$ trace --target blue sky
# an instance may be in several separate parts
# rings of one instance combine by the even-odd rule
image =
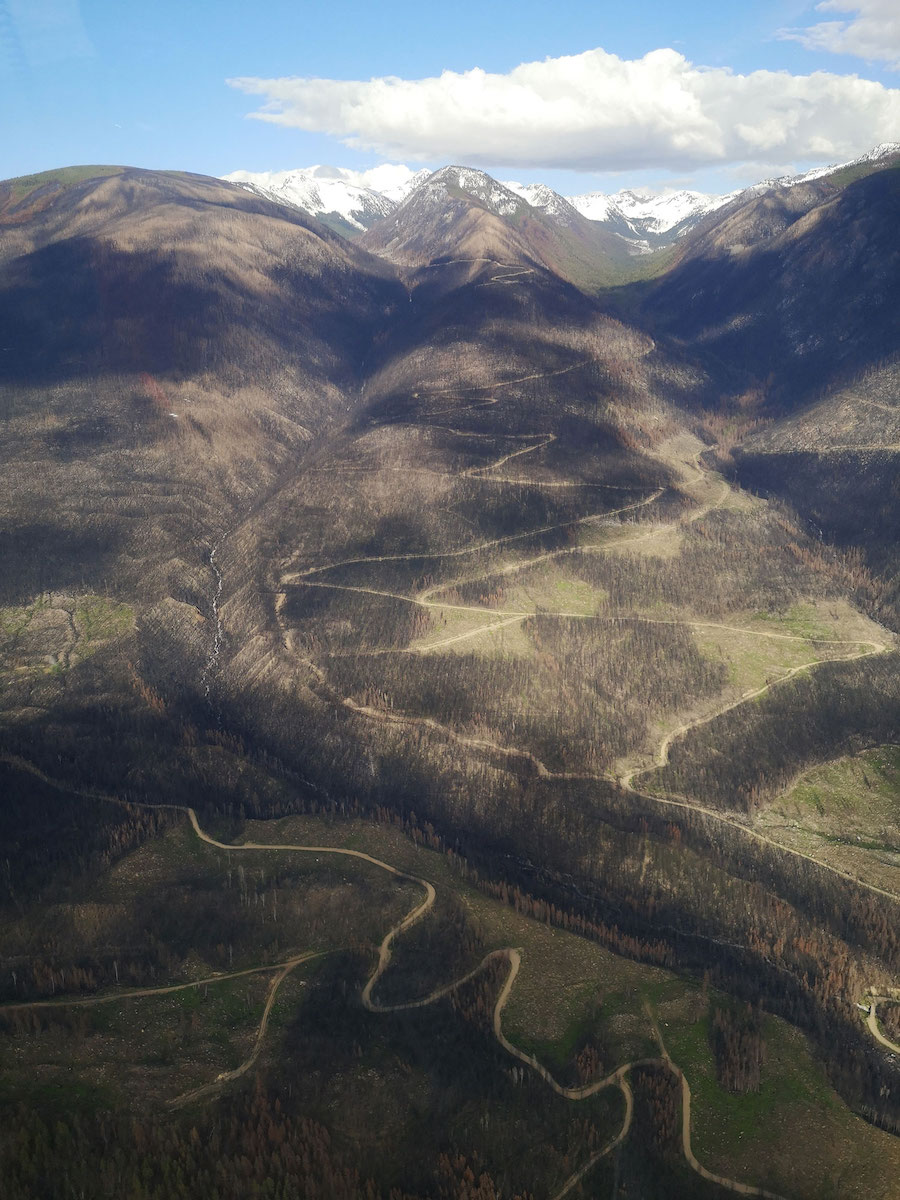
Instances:
[[[240,168],[259,171],[327,163],[361,169],[389,160],[433,167],[463,157],[507,179],[544,180],[567,192],[637,183],[689,185],[725,190],[774,172],[851,156],[882,140],[900,140],[900,27],[892,0],[740,3],[578,0],[553,5],[545,0],[459,0],[430,7],[413,1],[308,3],[298,0],[0,0],[0,178],[73,163],[120,163],[222,174]],[[253,118],[267,105],[269,119]]]

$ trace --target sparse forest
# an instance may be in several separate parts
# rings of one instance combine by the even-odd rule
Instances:
[[[451,258],[425,227],[397,232],[388,257],[375,234],[353,245],[301,214],[229,184],[187,175],[119,170],[0,193],[0,308],[12,350],[0,359],[0,553],[0,913],[0,1175],[11,1200],[96,1196],[382,1200],[546,1200],[586,1194],[720,1200],[736,1182],[788,1200],[818,1200],[852,1161],[848,1200],[890,1200],[900,1164],[900,1067],[864,1019],[865,1000],[900,988],[900,892],[891,772],[846,771],[823,800],[808,772],[900,740],[895,445],[871,446],[895,418],[856,415],[894,404],[892,359],[860,366],[812,348],[807,410],[789,400],[798,375],[776,339],[769,379],[748,369],[763,334],[741,316],[708,346],[692,326],[708,311],[708,272],[745,269],[715,257],[735,212],[709,219],[662,278],[592,296],[546,262],[566,257],[526,216],[506,224],[454,191],[451,226],[465,241]],[[765,276],[750,229],[741,304]],[[803,1179],[764,1115],[802,1143]],[[878,1000],[880,1029],[900,1039],[900,1005]]]

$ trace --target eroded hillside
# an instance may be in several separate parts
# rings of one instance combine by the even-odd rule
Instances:
[[[234,1085],[239,1123],[269,1112],[264,1082],[246,1105],[239,1090],[259,1060],[272,1087],[284,1083],[266,1039],[272,1011],[279,1055],[332,1082],[325,1101],[300,1084],[270,1128],[301,1120],[310,1146],[338,1139],[312,1173],[355,1197],[371,1175],[373,1194],[457,1195],[472,1159],[509,1195],[576,1195],[589,1168],[611,1185],[621,1170],[638,1194],[811,1196],[841,1179],[864,1116],[889,1133],[848,1195],[891,1196],[900,1105],[898,1064],[858,1015],[864,1000],[874,1014],[900,987],[898,828],[886,807],[874,843],[834,850],[835,825],[774,820],[795,778],[824,762],[900,739],[896,611],[886,601],[886,527],[827,540],[786,486],[760,487],[757,463],[785,454],[887,454],[892,393],[866,425],[844,391],[783,425],[772,398],[786,393],[795,366],[775,340],[765,390],[749,367],[758,325],[732,320],[745,359],[687,325],[708,319],[683,301],[690,256],[651,292],[655,320],[644,329],[576,287],[477,194],[403,205],[364,238],[379,259],[295,212],[221,182],[159,173],[127,172],[10,192],[5,203],[0,309],[13,336],[2,360],[5,576],[0,635],[5,826],[14,845],[6,902],[18,914],[2,947],[15,1069],[57,1078],[30,1038],[35,1003],[115,988],[124,961],[137,1001],[277,968],[271,987],[221,1019],[236,1039],[217,1080],[204,1034],[186,1024],[184,1066],[150,1101],[206,1105]],[[773,232],[762,255],[695,248],[715,293],[777,309],[780,287],[796,298],[854,267],[853,313],[872,306],[871,346],[891,340],[893,259],[815,250],[829,220],[886,230],[894,201],[890,171]],[[786,1147],[772,1164],[727,1142],[714,1118],[727,1094],[756,1096],[773,1069],[759,1056],[762,1037],[796,1045],[796,1069],[834,1116],[833,1157],[801,1176]],[[610,997],[611,1025],[590,1006],[535,1000],[514,1044],[502,1032],[501,1012],[551,949],[527,932],[537,917],[573,947],[594,942],[661,977],[629,976],[627,1002]],[[307,851],[336,843],[375,867],[377,882],[319,874]],[[470,1113],[444,1141],[434,1097],[445,1083],[462,1105],[466,1061],[482,1080]],[[356,1106],[372,1077],[411,1076],[424,1099],[391,1125],[391,1088]],[[301,1012],[314,1031],[307,1045],[290,1015],[311,955],[329,957]],[[694,1102],[713,1133],[692,1150],[690,1072],[716,1076]],[[536,1115],[553,1125],[552,1149],[533,1154]],[[429,1060],[424,1047],[457,1039],[466,1052]],[[394,894],[377,872],[386,869],[426,898]],[[559,970],[597,979],[574,947]],[[814,370],[844,369],[823,339]],[[424,868],[397,830],[435,852]],[[187,813],[200,846],[170,831]],[[258,878],[232,862],[241,837]],[[800,1130],[814,1125],[810,1098],[793,1113]],[[410,1138],[416,1120],[428,1149],[416,1163]],[[597,1096],[580,1125],[570,1105]],[[129,1036],[127,1012],[105,1043]],[[156,892],[177,871],[171,905]],[[541,1060],[548,1045],[565,1086]],[[378,1144],[404,1145],[392,1164]]]

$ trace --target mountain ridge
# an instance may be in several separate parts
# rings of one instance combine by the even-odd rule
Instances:
[[[414,172],[408,167],[378,168],[363,173],[324,165],[277,172],[252,172],[239,170],[222,177],[281,202],[296,204],[346,236],[355,237],[389,215],[418,187],[444,172],[454,172],[456,185],[485,197],[490,190],[482,180],[488,179],[499,197],[511,192],[564,228],[574,226],[576,213],[619,238],[628,253],[639,255],[673,245],[718,209],[753,198],[775,188],[789,188],[850,168],[874,164],[900,152],[900,143],[884,143],[848,162],[823,166],[799,174],[767,178],[745,188],[722,194],[673,189],[624,188],[614,193],[595,191],[565,196],[542,183],[521,184],[515,181],[500,181],[477,168],[456,165]],[[376,187],[378,171],[397,171],[394,183]],[[516,203],[507,197],[502,203],[507,210],[496,214],[510,216],[517,211]]]

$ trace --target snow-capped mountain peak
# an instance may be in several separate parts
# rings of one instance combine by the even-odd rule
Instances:
[[[634,237],[643,239],[650,235],[661,236],[690,221],[695,221],[726,201],[722,198],[692,191],[668,189],[659,193],[643,189],[626,189],[610,195],[598,192],[588,193],[570,198],[571,204],[584,216],[596,221],[623,221],[631,230]]]
[[[595,191],[566,198],[542,183],[500,182],[481,170],[454,164],[434,171],[387,163],[364,171],[321,165],[280,172],[237,171],[222,177],[279,202],[294,205],[322,219],[343,233],[365,230],[394,211],[415,192],[421,193],[421,202],[437,212],[447,194],[464,192],[500,218],[514,216],[529,206],[565,228],[578,224],[579,217],[601,224],[628,242],[630,253],[640,253],[675,242],[710,213],[741,198],[749,200],[774,188],[788,188],[817,180],[841,168],[876,163],[900,153],[900,142],[883,143],[850,162],[814,168],[803,173],[766,179],[747,188],[716,196],[690,190],[629,188],[611,194]]]
[[[508,187],[481,170],[455,165],[451,165],[440,169],[432,174],[426,182],[429,187],[438,186],[447,189],[457,189],[478,200],[497,216],[509,216],[523,209],[523,199]]]
[[[287,203],[320,217],[334,215],[353,229],[361,231],[394,210],[397,202],[380,192],[359,183],[348,177],[358,174],[345,169],[317,166],[291,171],[257,173],[238,171],[224,177],[228,181],[247,186],[281,203]],[[394,186],[402,186],[405,180],[397,180]]]
[[[544,184],[523,184],[512,181],[504,181],[504,186],[522,198],[530,205],[554,219],[560,224],[566,226],[573,224],[579,217],[578,211],[567,199]]]
[[[900,153],[900,143],[896,142],[880,143],[858,161],[876,161]]]
[[[817,167],[802,173],[766,179],[740,192],[732,193],[727,199],[732,199],[739,195],[758,195],[774,188],[789,188],[822,178],[839,170],[877,162],[900,153],[900,143],[892,142],[880,144],[864,154],[848,162]]]

